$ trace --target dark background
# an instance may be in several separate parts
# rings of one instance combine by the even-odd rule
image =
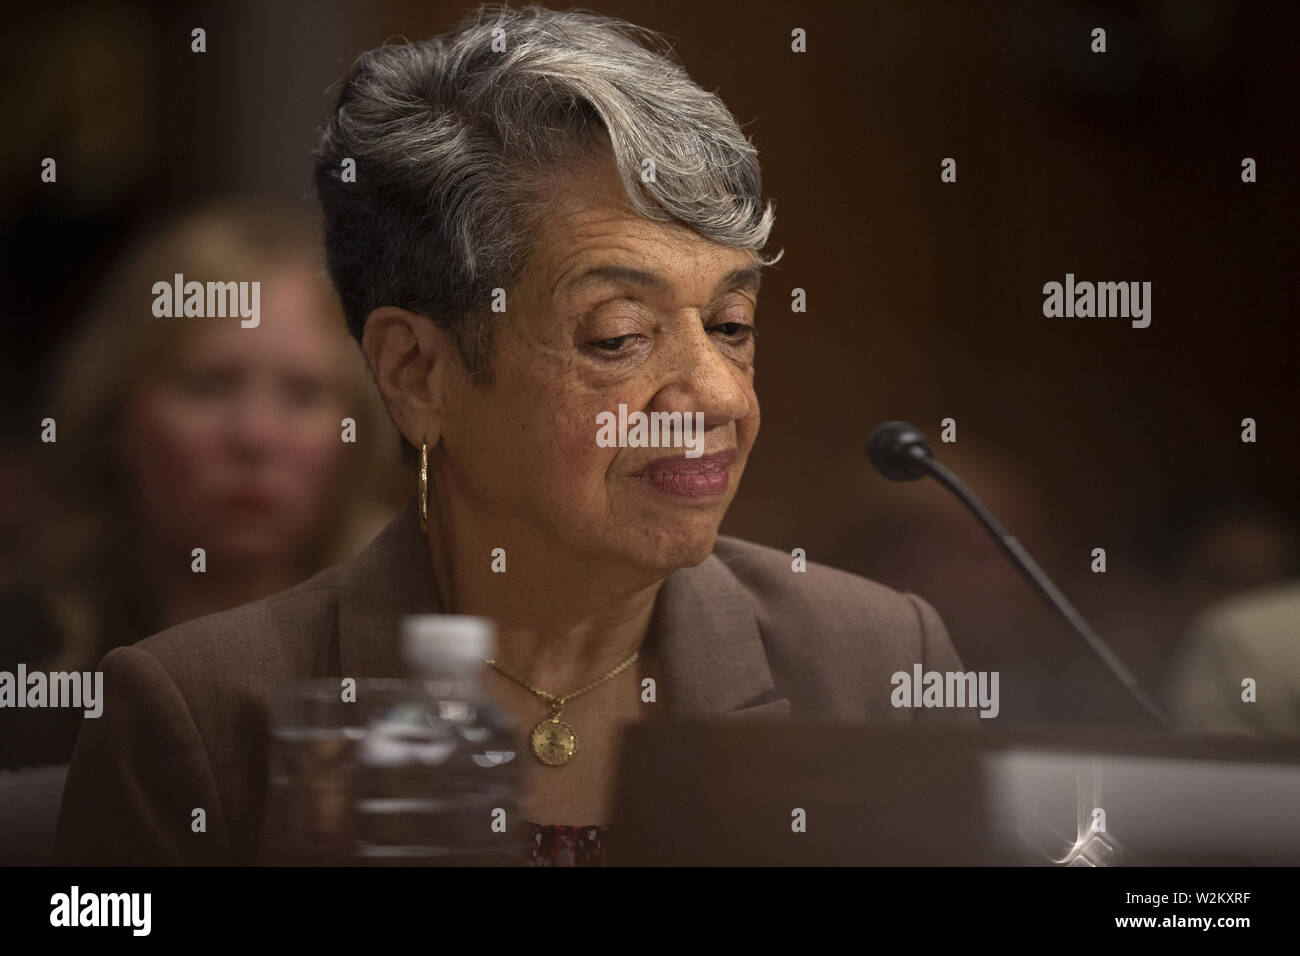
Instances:
[[[1300,56],[1292,4],[1163,3],[747,3],[588,3],[588,7],[668,33],[693,78],[720,94],[758,146],[778,219],[771,246],[787,254],[767,276],[760,304],[759,388],[764,427],[724,531],[915,590],[938,606],[968,667],[1000,671],[1004,719],[1131,720],[1134,715],[966,516],[933,483],[891,486],[864,462],[863,441],[876,422],[903,418],[917,424],[1157,693],[1187,622],[1212,599],[1295,574],[1299,436],[1295,416]],[[309,199],[309,154],[333,84],[355,55],[392,37],[422,38],[453,27],[468,3],[295,0],[273,3],[41,3],[5,10],[3,83],[10,122],[0,179],[6,307],[0,466],[0,559],[17,561],[42,525],[24,504],[38,439],[44,369],[128,238],[159,215],[215,195],[249,191]],[[1134,330],[1127,319],[1044,318],[1042,286],[1070,272],[1079,280],[1152,282],[1152,326]],[[57,186],[39,182],[43,156],[59,159]],[[957,444],[938,444],[942,418],[957,420]],[[208,53],[190,53],[190,29],[206,28]],[[958,183],[939,182],[942,158],[958,160]],[[1090,53],[1090,30],[1105,27],[1109,52]],[[1089,572],[1093,547],[1107,549],[1107,573]],[[790,289],[807,290],[808,312],[790,312]],[[808,31],[808,53],[790,52],[792,28]],[[1240,442],[1243,417],[1258,421],[1258,443]],[[1258,161],[1258,183],[1241,183],[1241,159]]]

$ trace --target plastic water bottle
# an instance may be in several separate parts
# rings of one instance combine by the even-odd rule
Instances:
[[[367,730],[357,746],[354,800],[354,831],[357,862],[480,865],[519,865],[525,861],[527,828],[520,811],[522,765],[511,720],[482,688],[484,661],[495,654],[495,624],[487,618],[445,615],[423,615],[404,618],[401,644],[412,678],[379,688],[371,681],[365,692],[369,698]]]

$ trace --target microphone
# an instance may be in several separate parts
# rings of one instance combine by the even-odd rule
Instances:
[[[1170,730],[1176,729],[1168,715],[1142,688],[1135,677],[1105,642],[1088,624],[1026,551],[972,492],[950,471],[935,460],[924,434],[909,423],[894,421],[879,425],[867,440],[866,453],[873,466],[888,479],[895,481],[911,481],[930,475],[949,490],[980,520],[1001,550],[1037,591],[1096,655],[1136,702],[1163,727]]]

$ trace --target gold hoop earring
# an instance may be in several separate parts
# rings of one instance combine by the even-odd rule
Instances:
[[[427,531],[428,523],[428,463],[427,440],[422,439],[419,467],[419,484],[418,491],[420,523],[422,531]]]

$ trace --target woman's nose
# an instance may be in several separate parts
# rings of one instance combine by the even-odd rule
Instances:
[[[666,352],[672,384],[666,391],[671,393],[671,404],[685,411],[704,413],[706,427],[742,419],[749,414],[751,401],[747,372],[719,349],[713,337],[697,321],[689,331],[677,338]]]
[[[284,413],[277,406],[274,397],[257,388],[248,388],[236,397],[230,410],[229,433],[233,445],[243,454],[264,455],[284,439]]]

